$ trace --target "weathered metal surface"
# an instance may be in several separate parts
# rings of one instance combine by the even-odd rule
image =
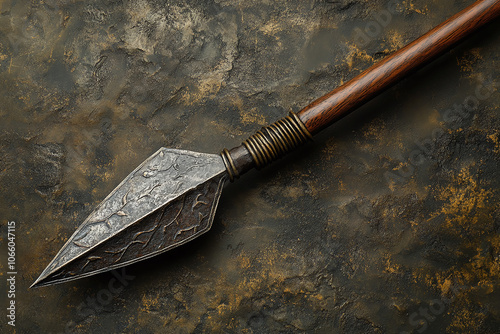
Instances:
[[[47,267],[33,285],[44,285],[71,280],[110,270],[142,260],[164,252],[191,240],[207,231],[211,226],[215,212],[226,176],[226,170],[220,156],[180,150],[161,148],[133,171],[107,196],[74,233]]]
[[[258,173],[249,173],[224,190],[211,231],[188,244],[117,272],[35,290],[26,289],[93,209],[139,164],[162,146],[216,154],[221,148],[235,146],[266,125],[306,105],[473,2],[447,0],[397,1],[398,12],[380,22],[392,2],[383,0],[365,1],[157,1],[2,1],[0,12],[0,218],[3,234],[8,219],[18,223],[17,333],[288,333],[455,333],[466,332],[495,333],[499,327],[500,176],[499,115],[500,93],[487,91],[499,77],[500,54],[499,23],[494,23],[438,61],[315,138],[314,142]],[[6,278],[6,251],[0,246],[0,273]],[[476,109],[465,113],[464,103],[473,103],[481,95]],[[7,305],[5,290],[0,289],[0,304]],[[12,330],[2,320],[0,332]]]

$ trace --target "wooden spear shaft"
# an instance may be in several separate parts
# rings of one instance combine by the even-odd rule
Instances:
[[[342,86],[332,91],[310,104],[298,113],[300,119],[311,133],[315,134],[340,119],[416,70],[440,56],[464,38],[482,26],[500,15],[500,0],[483,0],[478,1],[441,24],[411,43],[371,67]]]
[[[305,141],[310,137],[324,129],[395,84],[411,73],[437,58],[463,39],[500,15],[500,0],[480,0],[463,10],[419,38],[371,67],[350,81],[313,102],[296,114],[291,115],[263,129],[252,136],[241,145],[230,150],[225,149],[221,154],[223,158],[231,180],[255,167],[260,168],[279,158]]]

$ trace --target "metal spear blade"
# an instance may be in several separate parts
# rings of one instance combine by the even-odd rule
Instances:
[[[105,198],[74,233],[31,287],[43,286],[77,279],[118,268],[156,255],[192,240],[210,229],[222,189],[227,176],[226,168],[220,156],[180,150],[161,148],[132,172]]]

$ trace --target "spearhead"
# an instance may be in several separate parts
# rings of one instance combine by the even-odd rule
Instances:
[[[351,112],[420,67],[436,58],[466,36],[500,15],[500,0],[480,0],[470,6],[408,45],[379,62],[347,83],[313,102],[297,114],[293,113],[256,133],[239,146],[230,150],[223,149],[221,156],[162,148],[137,168],[98,206],[75,232],[32,286],[40,286],[73,280],[124,266],[156,255],[192,240],[210,229],[224,182],[228,179],[232,181],[254,167],[261,168],[302,144],[315,134]]]
[[[210,229],[223,185],[227,178],[226,169],[220,156],[165,148],[161,148],[146,160],[123,180],[96,208],[74,233],[32,286],[43,286],[77,279],[131,264],[164,252],[189,241],[204,233]]]

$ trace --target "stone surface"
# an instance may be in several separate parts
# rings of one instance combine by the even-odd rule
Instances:
[[[315,142],[258,173],[249,174],[224,190],[212,230],[188,245],[120,271],[50,287],[26,290],[88,214],[126,175],[161,146],[211,153],[237,145],[262,126],[301,108],[473,2],[468,1],[264,1],[64,0],[24,1],[4,0],[0,4],[0,221],[2,228],[1,277],[6,278],[6,222],[16,221],[17,245],[17,333],[455,333],[459,332],[496,333],[500,325],[500,193],[499,92],[493,88],[499,75],[500,22],[493,23],[446,55],[319,135]],[[1,332],[12,331],[3,318]],[[1,304],[7,305],[7,294],[2,289]]]

